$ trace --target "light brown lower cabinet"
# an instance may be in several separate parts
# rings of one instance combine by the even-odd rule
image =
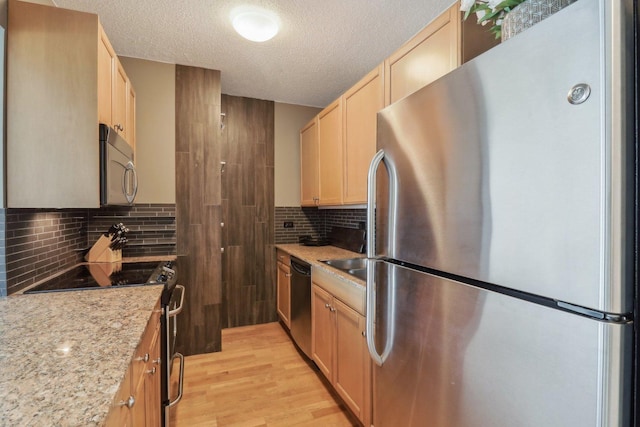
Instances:
[[[313,282],[312,289],[312,353],[313,359],[320,370],[330,382],[349,408],[365,426],[369,426],[371,419],[371,363],[367,348],[365,336],[365,317],[345,304]]]
[[[290,261],[290,255],[278,249],[277,254],[277,312],[283,323],[290,329],[290,310],[291,306],[290,297],[290,284],[291,280]]]
[[[161,393],[160,326],[160,300],[157,305],[148,323],[141,341],[128,368],[125,378],[113,402],[112,407],[107,419],[106,426],[111,427],[125,427],[129,426],[136,427],[144,426],[149,427],[156,427],[160,425],[161,409]]]

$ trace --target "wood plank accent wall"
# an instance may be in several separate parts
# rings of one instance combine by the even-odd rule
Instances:
[[[186,287],[185,306],[178,319],[177,351],[189,355],[221,351],[221,229],[220,225],[222,218],[220,168],[220,114],[221,92],[219,71],[176,65],[176,236],[179,282]]]
[[[221,152],[222,160],[226,162],[226,168],[222,176],[223,215],[225,226],[223,230],[223,303],[222,327],[231,327],[276,321],[275,259],[274,194],[274,102],[222,95],[222,110],[225,114],[225,127],[222,134]]]

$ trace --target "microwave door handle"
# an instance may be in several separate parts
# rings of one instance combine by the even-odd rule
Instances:
[[[138,189],[138,185],[137,170],[136,170],[134,165],[132,163],[133,186],[133,192],[131,197],[131,201],[132,203],[137,194]]]
[[[134,200],[137,193],[138,187],[137,173],[134,166],[132,162],[129,162],[125,168],[125,172],[123,182],[123,191],[126,198],[127,202],[131,204]],[[130,180],[133,180],[132,191],[130,194],[129,192],[130,185],[129,187]]]

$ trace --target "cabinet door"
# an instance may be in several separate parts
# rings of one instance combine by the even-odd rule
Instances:
[[[97,15],[21,1],[10,1],[8,9],[2,9],[8,14],[6,70],[6,187],[8,208],[100,208],[100,187],[98,129],[98,21]]]
[[[130,365],[126,373],[125,377],[115,398],[105,424],[108,427],[126,427],[132,425],[131,410],[124,404],[132,394],[131,384],[132,380],[132,369]]]
[[[315,118],[310,122],[301,130],[300,137],[301,169],[301,206],[315,206],[318,202],[318,144],[318,131],[317,118]]]
[[[135,399],[135,403],[131,410],[131,414],[132,426],[146,426],[146,411],[144,394],[145,390],[145,384],[144,377],[140,377],[136,383],[134,380],[134,388],[133,395]]]
[[[135,161],[136,135],[136,96],[135,91],[131,82],[127,78],[127,91],[126,116],[126,122],[125,126],[126,132],[126,139],[130,146],[132,147],[134,155],[134,159]]]
[[[112,98],[114,78],[114,66],[116,55],[101,25],[99,23],[98,54],[98,117],[99,123],[104,123],[112,127]]]
[[[289,266],[277,261],[277,311],[280,317],[287,327],[290,328],[290,277],[291,275]]]
[[[342,158],[342,103],[340,98],[331,104],[318,115],[319,166],[319,205],[338,205],[342,204],[342,173],[343,169]]]
[[[126,123],[127,119],[126,114],[126,109],[128,97],[127,76],[120,62],[116,59],[114,79],[115,79],[114,86],[112,113],[113,126],[126,141],[127,139],[127,132]]]
[[[385,71],[386,85],[385,104],[389,105],[425,86],[457,67],[460,63],[460,15],[458,2],[434,20],[420,32],[385,61]]]
[[[145,420],[147,427],[155,427],[160,425],[161,413],[161,370],[159,324],[156,329],[151,347],[149,351],[150,357],[145,374],[144,382]]]
[[[313,283],[312,290],[312,353],[313,359],[320,370],[330,382],[333,382],[334,338],[334,319],[332,303],[333,299],[328,293]]]
[[[336,344],[335,381],[334,385],[337,391],[351,409],[365,425],[369,425],[370,413],[370,373],[371,367],[365,337],[365,318],[349,307],[338,300],[334,299],[333,305],[335,309],[336,321],[336,335],[335,340]]]
[[[369,164],[375,153],[376,145],[377,112],[384,107],[384,92],[383,65],[380,65],[352,88],[343,95],[343,168],[344,172],[343,199],[344,204],[364,204],[367,200],[367,177]]]

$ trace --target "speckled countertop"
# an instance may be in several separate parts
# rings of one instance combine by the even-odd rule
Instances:
[[[91,426],[103,424],[156,303],[162,291],[162,285],[139,287],[117,288],[11,296],[0,298],[0,426]]]
[[[365,287],[365,281],[341,271],[321,262],[321,260],[359,258],[365,257],[365,254],[350,251],[332,246],[305,246],[298,244],[277,244],[275,248],[280,249],[309,263],[317,268],[321,268],[330,273],[341,278]]]

